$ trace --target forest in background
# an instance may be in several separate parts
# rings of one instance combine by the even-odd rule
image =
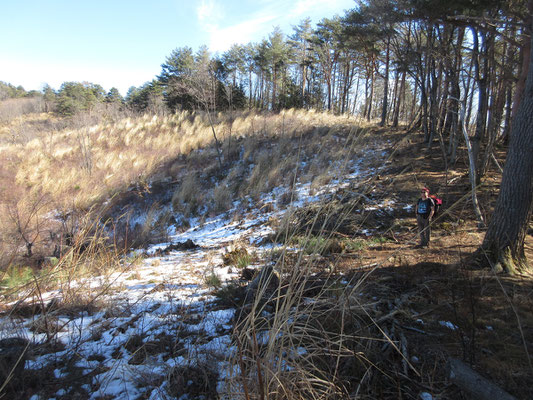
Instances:
[[[445,2],[429,0],[369,0],[335,18],[322,20],[314,28],[309,20],[302,21],[286,36],[278,27],[262,42],[233,46],[222,54],[212,55],[206,47],[194,50],[187,46],[174,49],[163,63],[160,75],[140,87],[131,87],[124,98],[115,87],[106,92],[99,84],[83,82],[64,82],[57,91],[46,85],[40,93],[2,83],[0,87],[0,99],[41,96],[43,110],[53,110],[62,115],[71,115],[100,106],[126,108],[140,112],[173,112],[177,110],[193,110],[266,109],[274,111],[291,108],[310,108],[360,116],[369,120],[378,119],[380,125],[396,126],[401,122],[423,130],[426,142],[431,143],[435,137],[444,140],[450,164],[456,162],[457,146],[462,137],[461,118],[469,125],[478,178],[482,178],[496,142],[508,138],[513,117],[518,107],[528,71],[528,55],[530,51],[530,14],[525,0],[501,1],[494,0]]]

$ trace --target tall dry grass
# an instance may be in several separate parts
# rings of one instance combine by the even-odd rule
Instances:
[[[234,335],[234,352],[229,357],[223,399],[333,399],[372,398],[376,383],[389,373],[387,356],[382,356],[382,349],[388,346],[394,349],[395,357],[402,358],[403,354],[391,337],[383,332],[378,321],[373,316],[372,304],[364,295],[367,278],[371,272],[346,278],[333,273],[334,265],[328,274],[320,263],[320,258],[304,257],[304,251],[298,253],[296,259],[289,257],[288,247],[284,247],[272,268],[265,267],[260,275],[256,290],[247,294],[253,299],[249,305],[242,308],[235,324]],[[321,225],[319,216],[328,218],[330,207],[325,203],[317,213],[317,217],[306,233],[302,248],[306,247],[312,240],[311,232],[318,230],[318,236],[330,239],[333,233]],[[355,199],[346,204],[336,224],[342,224],[344,219],[352,210],[359,199]],[[291,242],[294,234],[286,227],[280,234],[287,244]],[[314,271],[322,271],[317,276]]]
[[[382,333],[378,323],[372,316],[371,306],[364,296],[366,274],[346,279],[335,273],[338,259],[333,260],[325,271],[322,257],[306,257],[304,248],[313,247],[314,254],[322,254],[334,234],[361,201],[360,197],[341,200],[341,210],[332,210],[338,206],[326,201],[318,207],[314,218],[305,232],[295,232],[290,223],[295,217],[294,210],[288,209],[275,240],[285,244],[277,256],[275,265],[264,267],[258,278],[256,287],[249,285],[247,295],[252,301],[241,309],[234,328],[234,351],[228,361],[223,399],[334,399],[363,398],[372,394],[374,379],[388,370],[382,366],[381,349],[386,343],[394,348],[401,359],[402,354],[390,338]],[[309,152],[316,157],[317,165],[311,164],[307,171],[300,171],[300,162],[289,163],[281,150],[275,159],[282,165],[279,169],[287,176],[292,164],[294,180],[301,173],[311,178],[319,171],[330,179],[339,178],[349,170],[353,155],[366,138],[362,130],[350,130],[342,144],[343,152],[335,145],[338,131],[314,131],[315,136],[296,156],[299,162]],[[295,254],[288,250],[298,234],[304,236],[300,244],[301,251]],[[286,149],[289,143],[284,143],[279,149]],[[251,179],[258,179],[252,171]],[[259,156],[257,165],[262,164]],[[316,242],[317,237],[325,240]],[[329,154],[332,158],[320,155]]]
[[[299,110],[287,110],[277,114],[271,113],[243,112],[231,117],[219,113],[214,120],[214,128],[222,144],[226,171],[219,171],[210,123],[202,113],[183,112],[171,115],[150,115],[121,117],[107,109],[98,114],[82,114],[66,122],[55,119],[47,114],[32,115],[14,119],[3,125],[0,143],[0,206],[16,205],[20,199],[46,197],[47,205],[38,217],[50,219],[58,210],[88,210],[97,203],[103,203],[117,194],[124,193],[129,187],[149,192],[154,183],[181,182],[174,204],[179,206],[176,211],[189,214],[203,208],[201,202],[208,201],[215,213],[229,208],[235,197],[250,194],[257,195],[290,181],[291,172],[299,161],[295,145],[302,136],[326,141],[326,134],[349,126],[351,121],[331,114]],[[204,194],[190,195],[188,170],[197,170],[220,178],[227,174],[229,179]],[[254,166],[251,178],[242,173],[243,163]],[[179,162],[184,156],[187,160],[185,164]],[[233,162],[242,156],[241,162]],[[10,136],[14,131],[16,138]]]
[[[200,114],[182,113],[165,116],[146,116],[126,118],[114,123],[104,123],[59,131],[43,143],[43,135],[23,145],[3,144],[0,150],[3,154],[9,154],[18,159],[15,170],[16,184],[51,195],[59,204],[67,199],[82,208],[140,181],[147,181],[166,162],[181,155],[186,155],[193,151],[213,145],[211,129],[207,120]],[[256,135],[261,138],[294,137],[307,131],[311,128],[329,127],[347,123],[346,118],[336,117],[331,114],[289,110],[278,114],[243,113],[234,120],[231,130],[234,139]],[[221,114],[217,116],[215,128],[221,141],[227,142],[229,134],[226,117]]]
[[[293,263],[282,253],[271,273],[263,274],[249,307],[242,308],[234,333],[236,351],[232,354],[226,374],[225,399],[303,399],[352,398],[370,389],[365,383],[376,370],[376,356],[384,340],[372,327],[376,325],[367,312],[367,305],[361,298],[364,280],[343,281],[332,275],[317,281],[311,272],[318,267],[314,258],[304,258],[302,251]],[[53,138],[47,154],[40,149],[38,139],[9,149],[20,164],[15,166],[14,184],[48,196],[56,203],[69,207],[86,207],[133,184],[151,186],[154,178],[172,180],[184,174],[173,162],[166,170],[162,165],[183,155],[193,154],[192,161],[201,167],[204,156],[214,158],[210,128],[201,115],[182,113],[176,115],[132,118],[113,123],[60,131]],[[331,179],[346,173],[357,145],[364,137],[352,129],[347,119],[312,112],[289,111],[279,114],[262,114],[246,113],[237,118],[231,130],[233,138],[242,142],[242,159],[248,161],[249,176],[241,163],[228,169],[228,174],[211,192],[216,211],[226,209],[235,191],[245,194],[255,194],[295,182],[298,177],[307,175],[311,179],[317,171]],[[96,306],[109,286],[104,283],[100,289],[85,291],[79,285],[80,277],[98,274],[111,277],[110,271],[123,271],[129,268],[115,246],[109,247],[102,230],[93,217],[70,251],[61,258],[56,266],[16,291],[42,305],[40,319],[53,342],[57,330],[50,328],[54,322],[53,310],[47,307],[41,293],[53,285],[61,286],[65,301],[59,308]],[[200,185],[197,175],[187,174],[181,182],[173,200],[175,207],[182,212],[192,205]],[[224,117],[219,114],[216,126],[224,143],[229,143]],[[292,234],[286,225],[284,243],[290,243]],[[319,227],[321,237],[331,238],[331,232]],[[23,157],[18,150],[22,147],[31,153]],[[311,242],[311,228],[304,237]],[[329,215],[326,205],[319,213]],[[351,212],[350,204],[343,214]]]

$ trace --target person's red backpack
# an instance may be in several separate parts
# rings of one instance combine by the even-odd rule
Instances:
[[[443,202],[441,201],[443,200],[435,195],[429,195],[429,199],[430,197],[433,201],[435,210],[434,208],[434,211],[433,218],[437,217],[438,215]]]

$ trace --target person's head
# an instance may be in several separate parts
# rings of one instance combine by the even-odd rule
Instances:
[[[428,197],[430,192],[428,188],[427,187],[423,187],[421,190],[421,194],[424,199]]]

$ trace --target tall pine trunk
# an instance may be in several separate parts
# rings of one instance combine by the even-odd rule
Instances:
[[[389,80],[389,76],[390,54],[390,35],[387,39],[386,58],[385,70],[384,83],[384,92],[382,109],[381,120],[378,126],[384,126],[386,123],[388,108],[388,100]]]
[[[496,206],[482,245],[480,252],[493,268],[512,274],[530,270],[525,254],[524,245],[526,234],[533,210],[533,68],[533,57],[530,52],[529,69],[526,84],[520,106],[513,121],[508,153]],[[529,1],[529,12],[533,11],[533,2]]]

